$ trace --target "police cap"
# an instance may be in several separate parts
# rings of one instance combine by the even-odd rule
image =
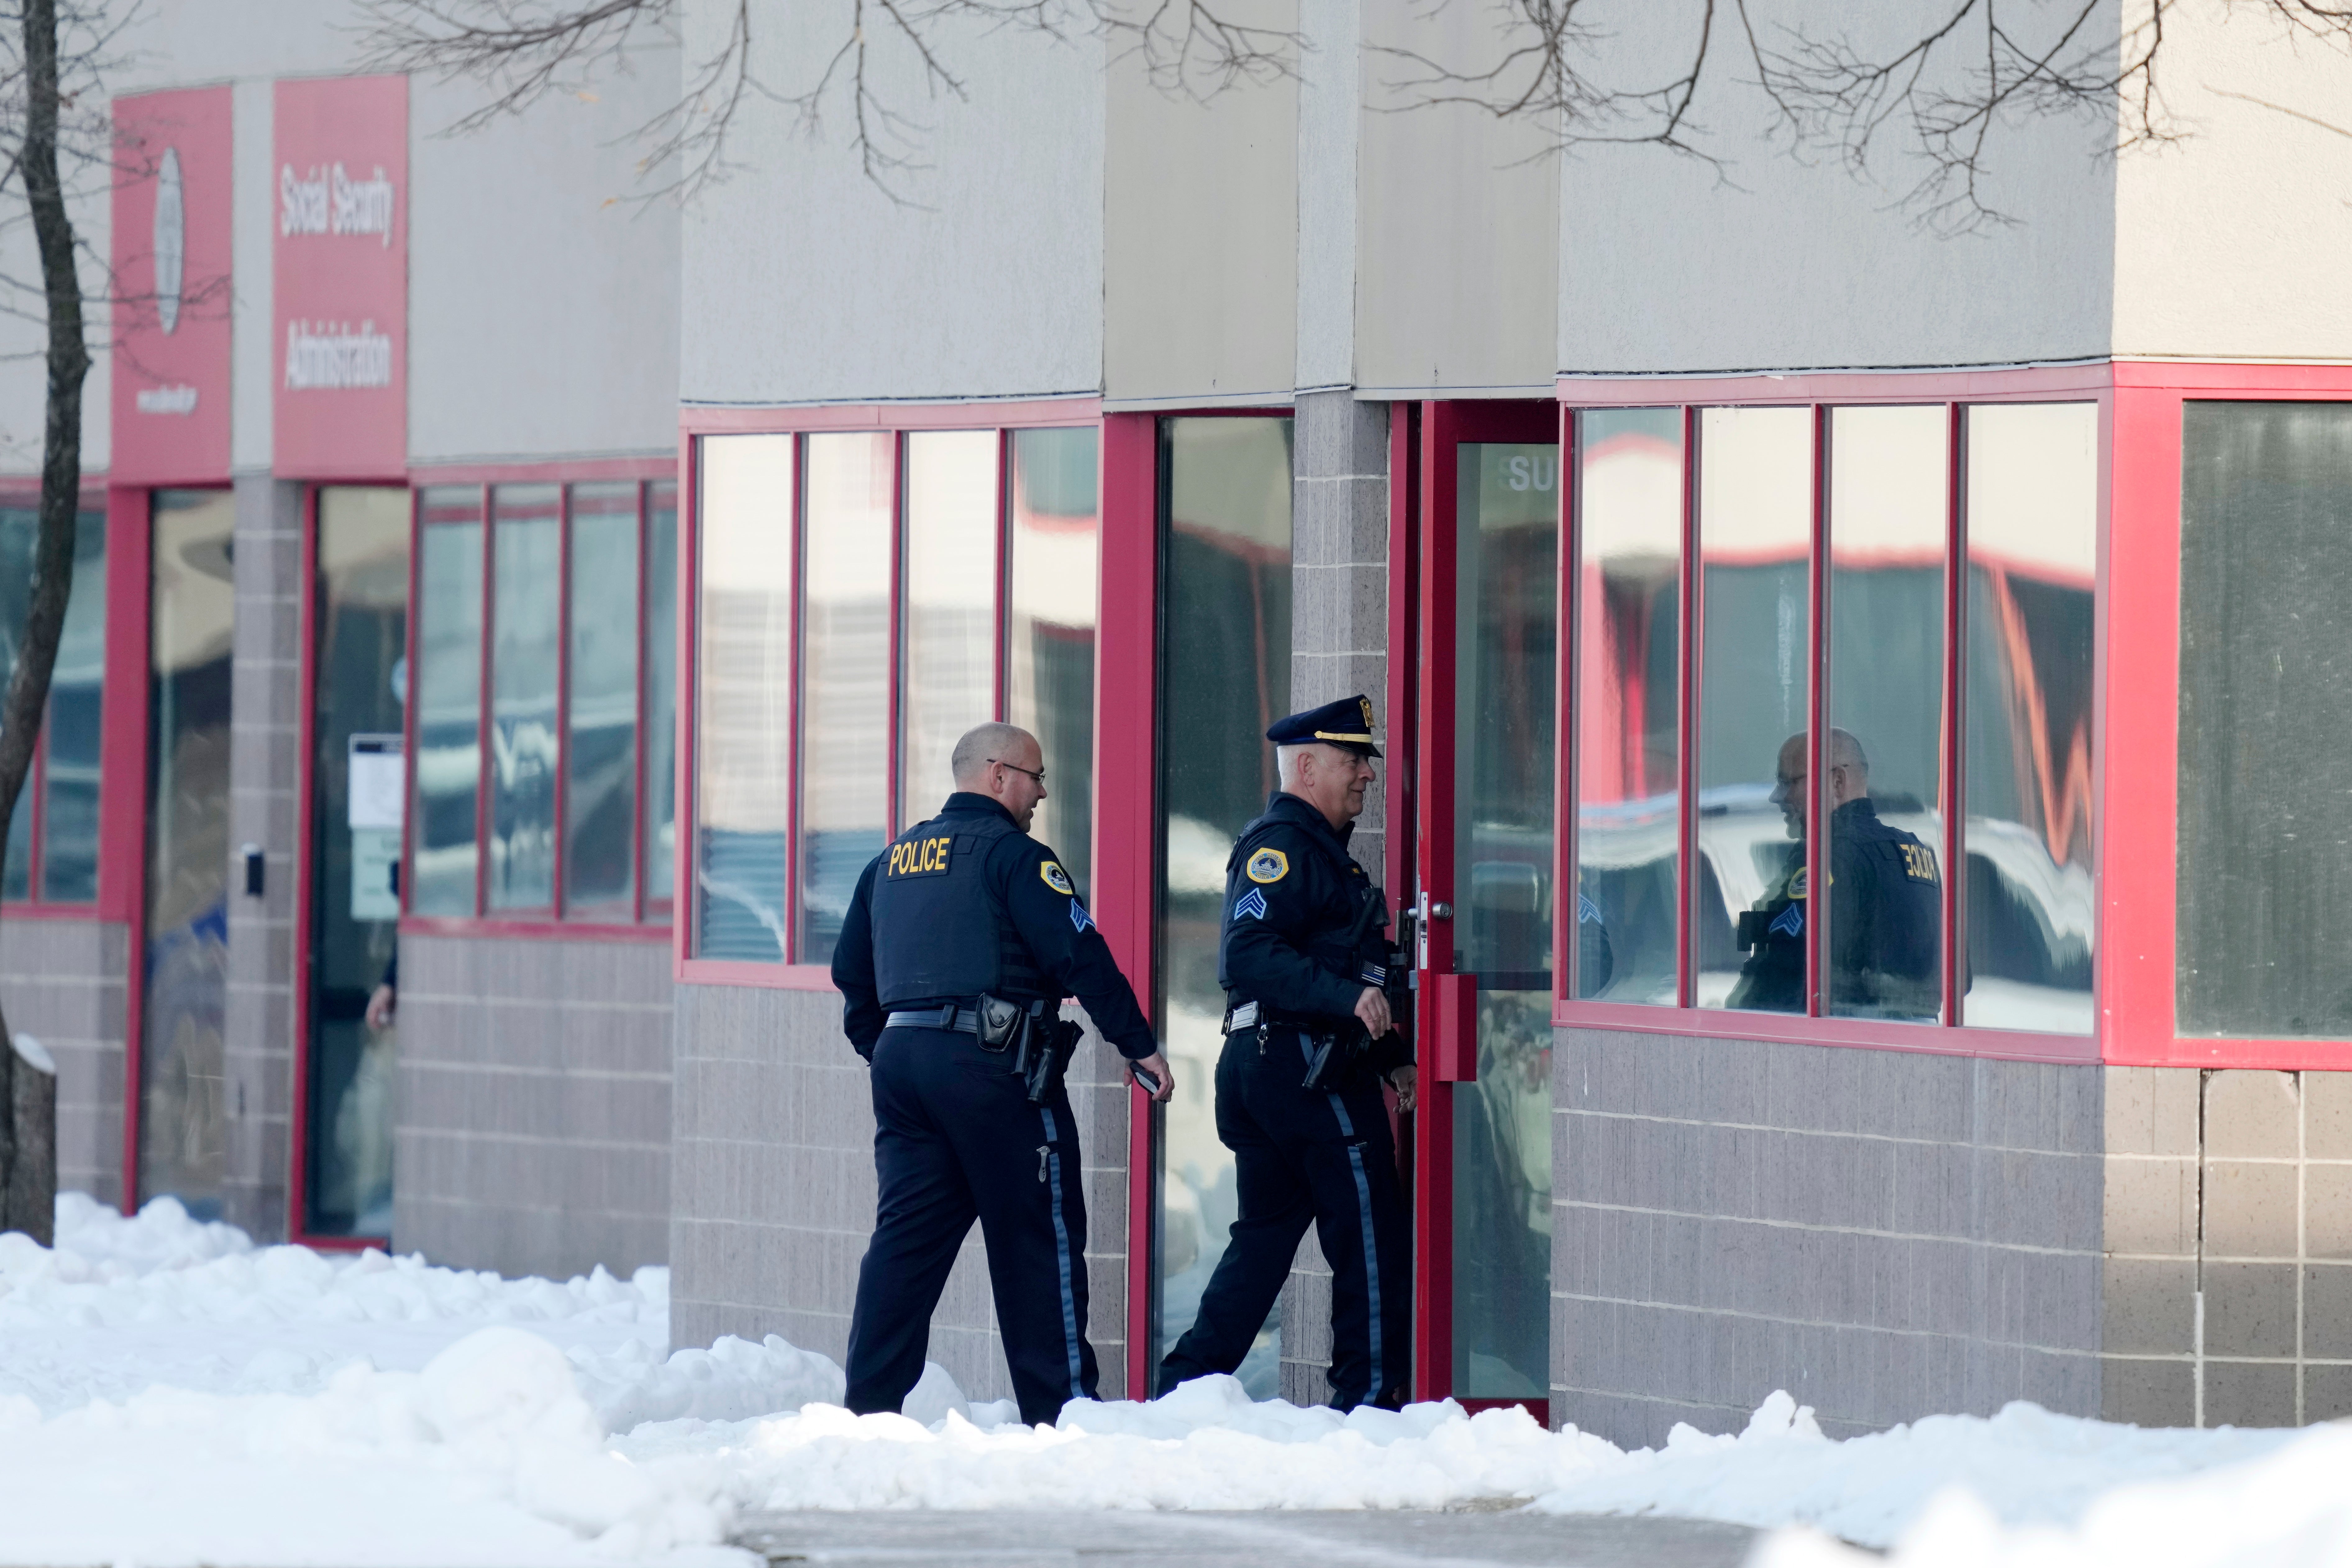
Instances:
[[[1374,722],[1373,709],[1368,698],[1359,694],[1283,718],[1267,729],[1266,739],[1277,745],[1328,743],[1369,758],[1382,755],[1373,740]]]

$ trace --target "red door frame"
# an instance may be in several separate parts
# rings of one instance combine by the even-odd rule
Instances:
[[[1391,753],[1412,757],[1409,795],[1420,905],[1425,910],[1458,905],[1454,828],[1456,659],[1458,447],[1464,443],[1545,441],[1561,437],[1560,407],[1549,401],[1427,402],[1419,406],[1418,518],[1397,518],[1392,468],[1391,539],[1418,522],[1419,550],[1406,557],[1416,577],[1407,595],[1391,581],[1391,627],[1399,597],[1412,606],[1413,637],[1408,668],[1418,677],[1409,754],[1391,730]],[[1451,916],[1425,919],[1418,940],[1416,1013],[1418,1110],[1412,1121],[1416,1258],[1413,1397],[1431,1400],[1453,1394],[1454,1085],[1475,1079],[1475,976],[1455,974]],[[1470,1407],[1524,1405],[1538,1421],[1548,1421],[1549,1399],[1470,1399]],[[1564,508],[1569,487],[1564,460],[1555,491]],[[1392,466],[1399,454],[1392,415]]]

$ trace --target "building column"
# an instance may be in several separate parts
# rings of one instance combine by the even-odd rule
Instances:
[[[227,1158],[223,1185],[225,1218],[264,1241],[286,1236],[296,963],[295,892],[302,870],[297,855],[298,789],[299,782],[302,487],[262,474],[235,479],[235,620],[232,694],[228,934],[224,1052]],[[258,898],[247,895],[242,847],[259,845],[265,856],[264,890]]]
[[[1360,692],[1372,699],[1383,733],[1391,717],[1383,710],[1387,675],[1388,404],[1359,402],[1348,389],[1298,395],[1294,426],[1292,706],[1301,710]],[[1281,1300],[1281,1396],[1298,1405],[1328,1400],[1330,1276],[1311,1229],[1301,1247]],[[1386,831],[1381,793],[1371,792],[1351,842],[1351,852],[1376,879],[1381,876]]]

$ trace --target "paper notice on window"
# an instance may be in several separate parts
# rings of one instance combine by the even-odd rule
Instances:
[[[400,854],[402,834],[398,828],[352,828],[351,918],[357,922],[397,920],[400,910],[394,876]]]
[[[404,794],[403,738],[397,733],[353,733],[349,739],[347,826],[355,832],[365,829],[391,829],[396,835],[403,824]]]

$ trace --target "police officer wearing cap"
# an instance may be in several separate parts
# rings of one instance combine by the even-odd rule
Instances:
[[[1410,1049],[1394,1031],[1380,963],[1386,910],[1370,907],[1381,897],[1347,848],[1378,758],[1370,702],[1359,695],[1281,720],[1265,732],[1277,748],[1281,787],[1242,835],[1228,863],[1218,978],[1227,994],[1226,1036],[1214,1079],[1217,1134],[1235,1156],[1239,1213],[1192,1325],[1161,1363],[1160,1388],[1239,1367],[1274,1303],[1310,1222],[1333,1274],[1331,1391],[1336,1406],[1401,1405],[1409,1376],[1411,1287],[1408,1224],[1381,1080],[1387,1078],[1410,1110],[1413,1093]],[[1307,1081],[1319,1056],[1329,1064],[1315,1085]]]
[[[871,1068],[878,1191],[876,1226],[860,1272],[849,1337],[846,1404],[856,1413],[897,1412],[923,1371],[930,1316],[975,1216],[982,1226],[999,1328],[1023,1421],[1051,1424],[1069,1399],[1096,1397],[1097,1367],[1087,1333],[1086,1216],[1075,1119],[1056,1069],[1033,1101],[1013,1044],[1002,1043],[1003,1019],[1018,1016],[1033,1032],[1051,1027],[1064,997],[1076,994],[1104,1036],[1165,1100],[1171,1077],[1141,1008],[1056,855],[1026,831],[1046,790],[1038,741],[1016,726],[991,722],[964,734],[951,754],[956,788],[936,817],[909,828],[862,871],[834,954],[832,974],[844,997],[845,1033]]]

